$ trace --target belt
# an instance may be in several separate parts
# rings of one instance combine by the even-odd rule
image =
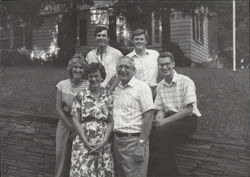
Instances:
[[[139,137],[140,135],[140,133],[128,133],[118,132],[114,132],[114,134],[118,137]]]

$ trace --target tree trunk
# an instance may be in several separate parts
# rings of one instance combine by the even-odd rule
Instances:
[[[61,23],[58,36],[60,36],[60,38],[58,42],[60,48],[59,57],[59,63],[64,65],[68,64],[67,63],[75,53],[76,44],[77,32],[77,10],[76,5],[69,9],[69,12],[64,14],[63,16],[62,23]]]
[[[112,14],[112,15],[109,16],[109,23],[110,39],[110,45],[114,47],[117,47],[116,31],[116,16]]]
[[[169,7],[165,7],[161,9],[162,17],[162,45],[163,51],[169,51],[170,49],[171,40],[170,33],[170,9]]]

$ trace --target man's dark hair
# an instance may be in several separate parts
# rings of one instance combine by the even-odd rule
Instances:
[[[109,38],[110,34],[109,36],[110,33],[108,28],[104,26],[97,26],[95,30],[95,35],[96,37],[97,33],[99,33],[104,30],[108,31],[107,32],[107,35]]]
[[[135,36],[142,35],[143,33],[147,41],[149,41],[149,38],[148,33],[146,29],[144,29],[138,28],[134,30],[132,34],[131,39],[133,40]]]
[[[170,52],[168,52],[164,51],[166,52],[161,52],[158,58],[158,59],[161,58],[169,57],[173,63],[174,61],[174,57],[172,53]]]

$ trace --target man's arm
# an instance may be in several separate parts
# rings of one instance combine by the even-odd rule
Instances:
[[[152,124],[153,120],[154,110],[149,110],[144,113],[143,114],[143,120],[142,129],[140,137],[141,140],[147,141],[150,134],[152,128]]]
[[[150,88],[145,82],[145,84],[139,91],[139,102],[141,107],[142,113],[142,121],[141,134],[139,138],[137,147],[135,151],[135,159],[137,163],[140,163],[144,161],[145,155],[145,149],[148,144],[147,145],[148,138],[150,134],[152,126],[153,118],[154,118],[153,115],[155,107],[153,103],[152,93]]]
[[[159,127],[175,121],[182,119],[188,116],[191,116],[193,112],[193,106],[191,102],[190,104],[189,104],[183,109],[175,114],[168,117],[162,118],[159,119],[155,124],[156,127]]]
[[[154,110],[149,110],[144,113],[143,114],[143,121],[141,134],[139,140],[135,153],[135,159],[137,163],[140,163],[144,161],[145,151],[145,146],[151,131],[153,119]],[[141,141],[143,142],[140,142]]]

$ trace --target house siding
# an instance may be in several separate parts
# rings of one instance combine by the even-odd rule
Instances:
[[[203,24],[204,41],[203,45],[199,43],[198,43],[192,39],[191,42],[191,47],[190,45],[191,53],[191,60],[197,63],[202,63],[208,61],[209,57],[208,39],[208,20],[205,16]]]
[[[201,44],[193,40],[192,28],[192,17],[188,16],[180,18],[171,17],[171,42],[174,42],[178,44],[184,53],[186,57],[187,57],[191,60],[198,63],[206,62],[207,61],[209,57],[208,42],[208,22],[207,18],[204,18],[203,26],[204,38],[204,44]]]
[[[184,17],[184,18],[175,19],[177,18],[171,18],[171,22],[170,20],[171,25],[170,26],[171,42],[177,43],[180,47],[184,53],[186,57],[191,58],[190,43],[191,45],[192,35],[192,20],[193,19]]]
[[[45,15],[43,16],[44,20],[44,22],[42,26],[38,28],[34,28],[32,32],[33,41],[32,48],[35,48],[43,50],[47,50],[53,40],[54,37],[56,37],[57,33],[58,15],[53,14],[51,15]]]

